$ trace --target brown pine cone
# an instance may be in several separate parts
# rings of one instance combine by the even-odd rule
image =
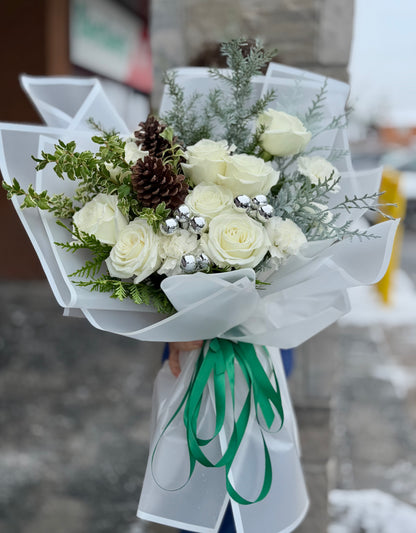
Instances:
[[[162,157],[164,151],[170,148],[171,143],[159,135],[166,129],[166,126],[161,124],[154,116],[149,115],[145,122],[140,122],[138,130],[134,132],[136,139],[136,143],[140,146],[142,150],[148,151],[150,156]]]
[[[188,185],[185,180],[185,176],[181,174],[176,175],[169,164],[164,165],[162,160],[156,157],[150,156],[146,156],[143,160],[139,160],[132,168],[132,185],[137,195],[138,199],[144,207],[149,207],[154,208],[163,201],[167,207],[173,210],[183,203],[188,191]]]

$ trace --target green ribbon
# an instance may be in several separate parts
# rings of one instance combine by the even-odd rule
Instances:
[[[237,503],[245,505],[258,502],[265,498],[271,488],[272,472],[270,456],[263,434],[263,428],[259,416],[261,412],[268,430],[271,430],[277,412],[280,418],[279,431],[283,425],[284,415],[278,381],[273,366],[270,361],[271,380],[267,375],[257,356],[254,345],[245,343],[237,343],[217,338],[210,341],[207,353],[203,347],[196,363],[194,373],[182,401],[164,429],[158,442],[184,406],[184,422],[186,430],[190,461],[190,471],[187,483],[191,477],[197,462],[207,467],[225,467],[227,492]],[[253,501],[247,500],[238,493],[230,481],[230,471],[247,428],[253,403],[256,413],[257,422],[261,428],[265,460],[265,467],[263,485],[257,498]],[[212,374],[215,402],[215,429],[209,438],[198,437],[198,423],[203,397]],[[231,408],[233,415],[233,425],[227,447],[219,460],[214,463],[206,455],[202,449],[218,437],[225,423],[226,411]],[[235,402],[235,367],[238,363],[247,385],[247,393],[241,410],[237,417]],[[226,406],[227,380],[233,406]],[[263,348],[268,361],[270,356],[265,348]],[[152,463],[156,452],[157,443],[153,452]]]

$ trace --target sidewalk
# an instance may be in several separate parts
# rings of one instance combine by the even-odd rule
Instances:
[[[147,458],[152,384],[159,367],[163,346],[158,343],[143,343],[97,331],[84,320],[63,318],[46,282],[0,282],[0,405],[0,531],[7,533],[44,533],[52,530],[67,533],[159,533],[173,529],[137,521],[135,513]],[[306,474],[313,501],[313,510],[307,520],[314,522],[316,516],[326,516],[326,467],[329,439],[328,406],[318,403],[314,406],[298,405],[297,411],[300,423]],[[311,531],[300,526],[299,531]]]

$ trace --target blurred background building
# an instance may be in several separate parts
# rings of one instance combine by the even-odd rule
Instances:
[[[146,117],[149,110],[149,98],[153,84],[153,75],[149,33],[149,20],[150,0],[41,0],[34,2],[30,0],[3,0],[0,6],[0,30],[2,38],[0,57],[2,80],[0,91],[0,120],[6,122],[41,122],[19,84],[19,74],[24,73],[34,75],[74,75],[99,77],[109,97],[125,121],[133,130],[139,121]],[[0,278],[15,278],[36,279],[44,276],[29,242],[4,194],[0,194],[0,226],[9,228],[7,238],[8,259],[0,265]]]

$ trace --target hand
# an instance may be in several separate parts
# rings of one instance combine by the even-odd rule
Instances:
[[[174,376],[178,377],[181,371],[179,360],[179,356],[180,352],[193,350],[201,348],[203,344],[203,340],[199,341],[179,342],[173,342],[169,343],[169,356],[168,363],[171,371]]]

